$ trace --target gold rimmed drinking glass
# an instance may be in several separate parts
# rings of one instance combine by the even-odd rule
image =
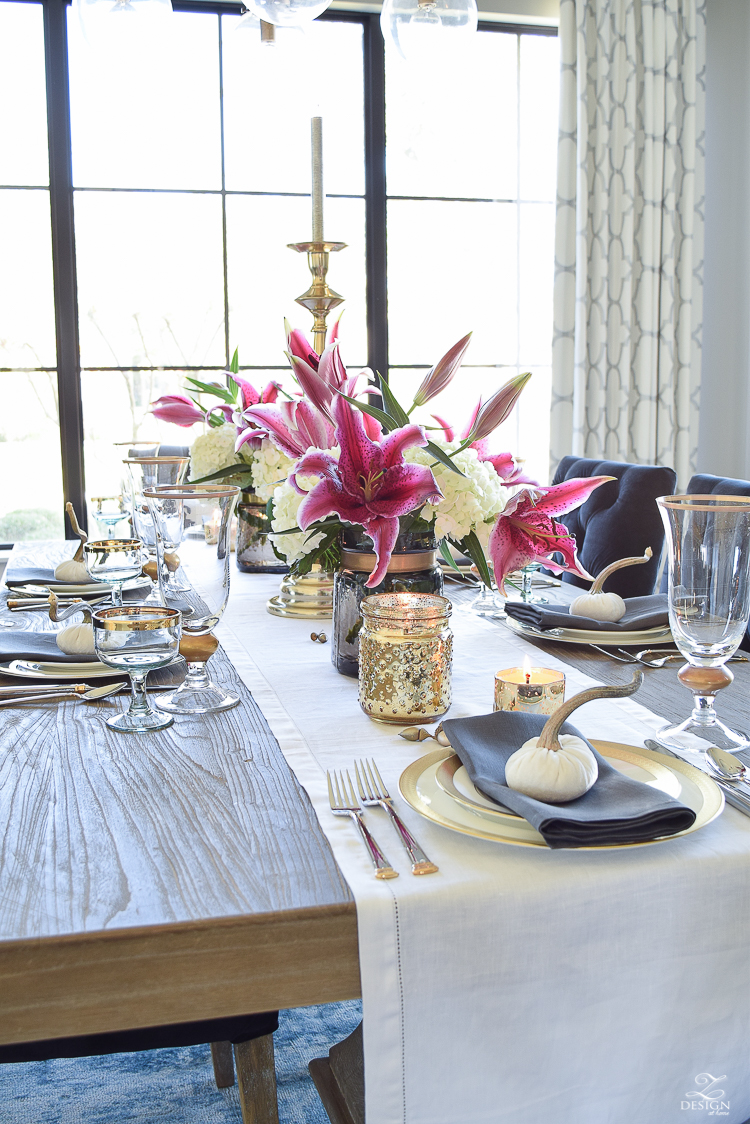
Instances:
[[[178,653],[181,631],[181,615],[178,610],[149,605],[107,607],[92,614],[95,650],[99,659],[119,672],[127,672],[130,677],[132,690],[130,706],[127,711],[106,720],[109,727],[120,732],[138,732],[159,730],[171,726],[174,720],[171,716],[154,710],[150,705],[146,689],[146,678],[149,672],[170,663]]]
[[[660,743],[672,749],[693,749],[696,737],[726,750],[748,749],[750,741],[745,733],[731,730],[719,720],[713,705],[716,693],[733,682],[732,673],[724,665],[743,640],[750,617],[750,500],[741,496],[705,495],[670,495],[657,500],[666,532],[669,555],[669,619],[674,642],[688,662],[678,673],[679,679],[695,696],[692,715],[681,723],[663,728],[656,737]]]
[[[181,651],[188,663],[188,674],[183,684],[173,693],[157,698],[158,707],[173,713],[193,714],[223,711],[237,705],[240,698],[227,692],[208,677],[206,663],[218,646],[218,641],[210,634],[223,614],[228,599],[230,584],[230,526],[240,492],[237,486],[214,484],[187,484],[146,489],[144,495],[152,510],[158,554],[158,567],[163,594],[166,594],[164,554],[175,535],[175,527],[181,528],[180,554],[192,585],[200,601],[191,602],[192,612],[184,617]]]
[[[125,582],[139,576],[142,570],[142,544],[140,539],[108,539],[87,542],[83,546],[83,558],[86,569],[92,580],[111,585],[113,606],[122,606],[122,588]]]

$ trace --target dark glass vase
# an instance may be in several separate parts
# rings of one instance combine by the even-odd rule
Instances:
[[[358,677],[359,635],[363,623],[360,609],[362,598],[373,594],[407,592],[443,594],[443,574],[437,559],[437,545],[433,531],[406,531],[399,535],[393,551],[390,566],[383,580],[376,588],[366,588],[366,583],[375,566],[375,556],[371,540],[360,527],[346,527],[342,542],[342,567],[335,576],[331,656],[333,664],[340,673],[354,678]]]
[[[266,513],[266,504],[251,491],[243,490],[237,509],[238,524],[236,546],[236,563],[239,570],[248,573],[262,573],[283,574],[288,572],[288,567],[275,555],[269,536],[272,529]]]

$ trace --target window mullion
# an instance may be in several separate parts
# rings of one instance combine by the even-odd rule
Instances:
[[[367,325],[368,341],[368,366],[387,377],[388,370],[386,200],[385,61],[384,45],[378,15],[364,16],[365,146],[366,244]]]
[[[72,503],[83,529],[87,527],[83,453],[83,434],[74,221],[69,84],[67,47],[66,0],[44,0],[44,25],[52,248],[60,435],[64,498]],[[72,530],[66,516],[66,527],[72,535]]]

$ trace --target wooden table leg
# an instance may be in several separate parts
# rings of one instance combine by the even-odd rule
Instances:
[[[235,1081],[234,1066],[231,1042],[227,1041],[211,1042],[211,1052],[215,1081],[218,1088],[226,1088],[234,1085]]]
[[[364,1073],[362,1027],[361,1022],[348,1037],[332,1047],[327,1058],[314,1059],[309,1063],[308,1068],[331,1124],[365,1124],[364,1099]]]
[[[274,1056],[273,1035],[269,1034],[246,1042],[233,1045],[243,1124],[279,1124]]]

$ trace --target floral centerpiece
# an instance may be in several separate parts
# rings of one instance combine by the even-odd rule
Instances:
[[[409,416],[444,390],[459,368],[471,336],[464,337],[428,372],[407,411],[400,405],[386,381],[378,377],[383,409],[360,397],[358,387],[363,374],[349,377],[334,341],[318,356],[300,332],[288,330],[289,358],[301,392],[291,401],[255,404],[243,410],[243,417],[264,429],[272,443],[294,464],[285,479],[275,485],[269,507],[275,547],[299,574],[307,572],[316,563],[335,569],[340,565],[342,544],[353,527],[361,530],[375,558],[365,584],[367,592],[383,587],[399,537],[423,531],[433,535],[447,564],[457,567],[450,547],[470,556],[487,586],[493,584],[486,554],[492,557],[498,586],[521,564],[543,557],[554,571],[570,570],[588,578],[577,559],[574,542],[564,526],[550,517],[582,502],[606,477],[570,482],[549,489],[525,477],[510,453],[490,454],[487,438],[509,416],[531,374],[516,375],[484,403],[479,402],[459,437],[443,418],[434,414],[435,427],[414,424]],[[238,438],[237,449],[253,438],[246,433]]]

